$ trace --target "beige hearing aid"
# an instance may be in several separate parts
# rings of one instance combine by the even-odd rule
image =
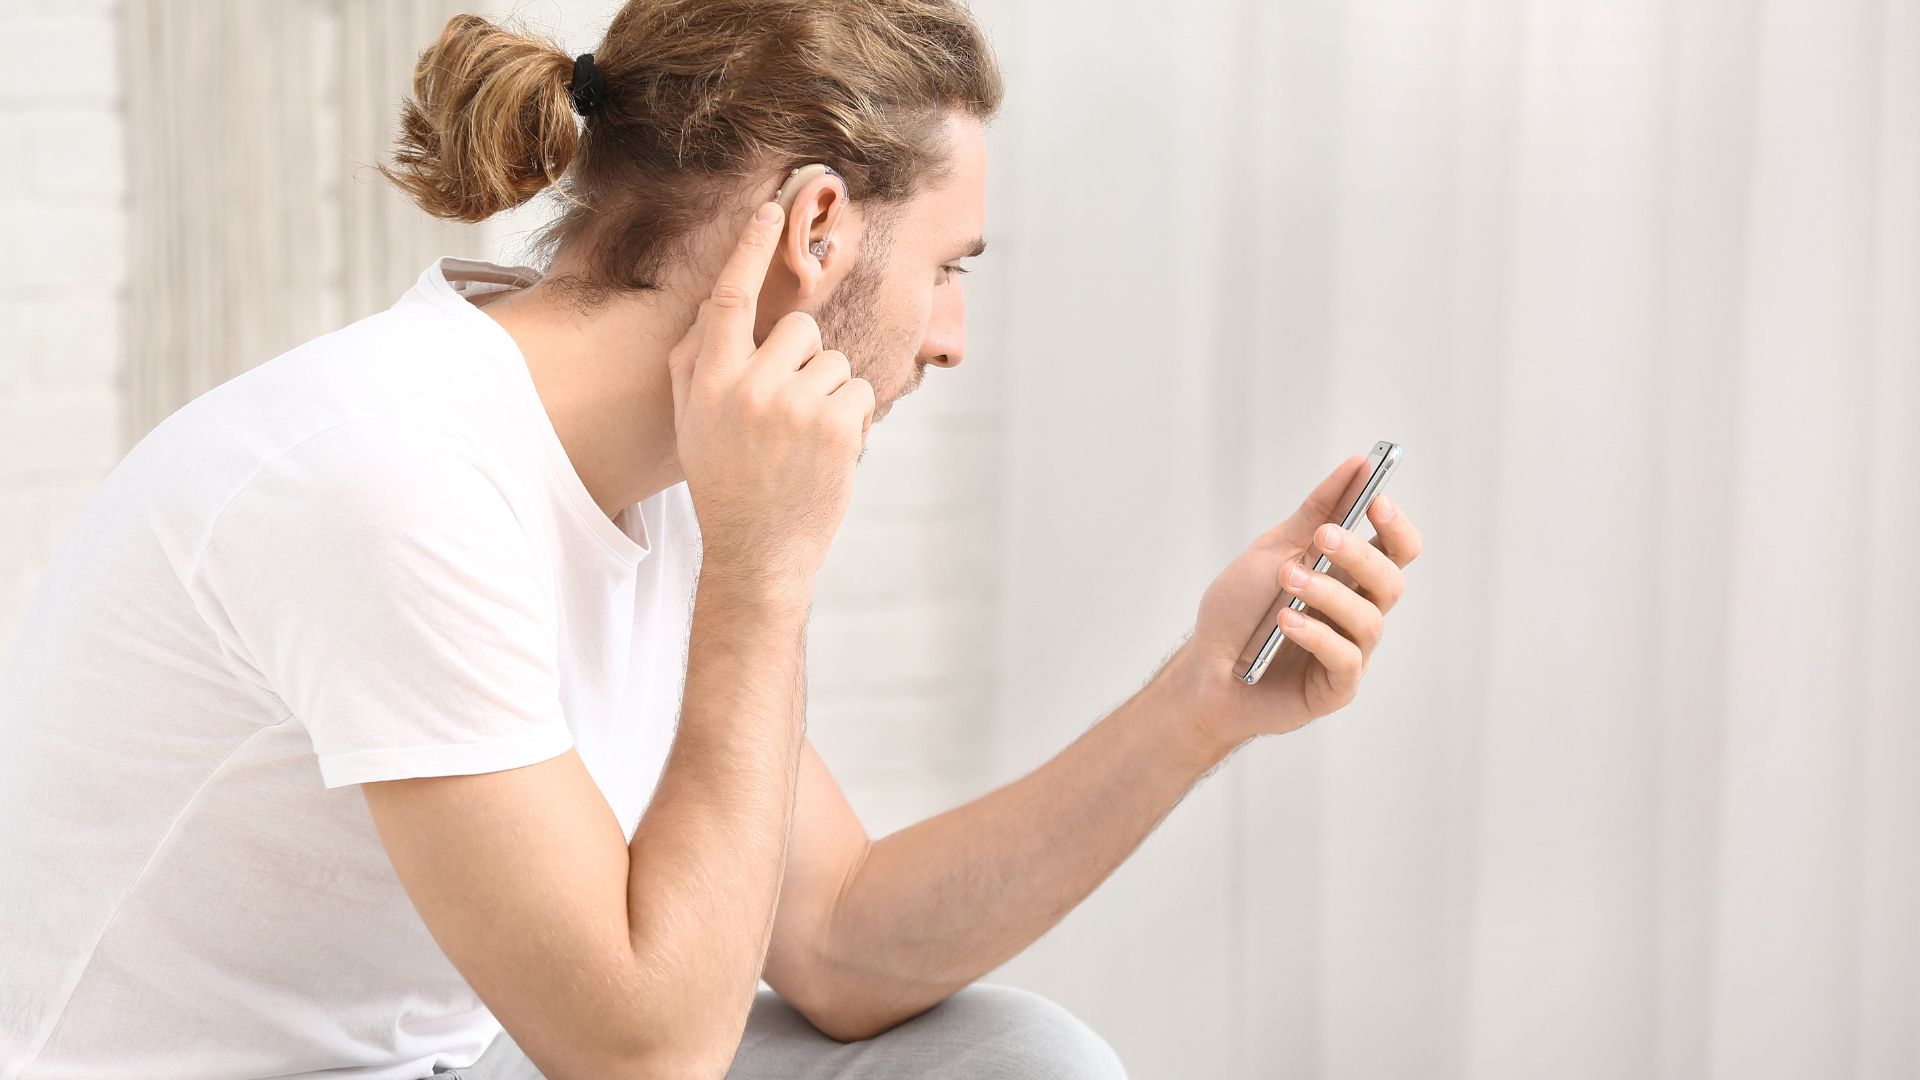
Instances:
[[[775,200],[781,205],[784,215],[790,218],[798,192],[807,182],[821,175],[831,175],[840,180],[844,195],[846,191],[845,179],[835,169],[823,163],[815,163],[794,168],[775,196]],[[808,251],[816,257],[824,257],[828,252],[831,242],[831,237],[810,243]]]

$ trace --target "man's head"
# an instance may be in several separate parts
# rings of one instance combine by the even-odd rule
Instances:
[[[951,367],[961,362],[965,347],[965,303],[960,262],[983,251],[985,143],[979,120],[954,111],[937,137],[944,144],[947,164],[938,180],[907,200],[864,215],[854,208],[836,210],[837,186],[829,177],[808,185],[799,194],[774,267],[762,292],[760,336],[788,309],[814,313],[825,345],[847,354],[854,375],[867,379],[876,392],[875,421],[884,417],[894,401],[917,387],[928,364]]]
[[[955,263],[976,251],[983,224],[985,152],[982,125],[1000,106],[1001,79],[984,37],[960,0],[628,0],[591,57],[601,83],[582,126],[574,114],[575,59],[541,38],[509,32],[471,15],[457,16],[421,55],[393,163],[381,171],[431,213],[454,220],[479,221],[556,186],[563,210],[536,238],[554,282],[587,311],[624,295],[661,292],[715,243],[710,226],[769,194],[796,167],[820,161],[839,174],[816,176],[797,193],[783,244],[761,298],[762,333],[787,309],[814,313],[827,347],[841,350],[876,391],[876,419],[918,382],[926,364],[957,364],[964,348],[964,306]]]

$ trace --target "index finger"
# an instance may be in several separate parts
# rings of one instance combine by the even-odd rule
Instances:
[[[1369,515],[1378,533],[1373,539],[1374,545],[1385,553],[1397,565],[1404,569],[1421,553],[1422,540],[1419,532],[1398,506],[1386,500],[1385,495],[1378,495],[1369,507]]]
[[[761,205],[743,231],[737,245],[716,279],[709,301],[708,323],[700,355],[702,366],[717,357],[723,364],[746,358],[754,349],[753,333],[759,293],[776,248],[784,213],[779,203],[769,201]]]
[[[1331,564],[1345,571],[1350,580],[1344,582],[1385,613],[1396,602],[1405,580],[1401,569],[1379,545],[1361,541],[1356,533],[1342,530],[1330,521],[1315,531],[1315,546],[1325,553]],[[1337,549],[1328,551],[1325,541],[1336,534],[1342,541]]]

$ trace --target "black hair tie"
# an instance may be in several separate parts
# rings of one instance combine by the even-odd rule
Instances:
[[[573,108],[580,115],[587,116],[600,106],[606,89],[605,79],[594,63],[592,52],[579,54],[575,61],[572,78],[569,87],[569,94]]]

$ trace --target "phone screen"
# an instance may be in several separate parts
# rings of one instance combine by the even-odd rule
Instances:
[[[1342,509],[1339,524],[1348,531],[1354,531],[1364,518],[1366,509],[1392,472],[1402,454],[1402,445],[1385,440],[1375,443],[1368,455],[1366,465],[1359,469],[1338,503]],[[1285,638],[1278,621],[1281,611],[1288,606],[1303,610],[1307,605],[1303,600],[1280,591],[1262,623],[1255,627],[1234,668],[1235,676],[1250,685],[1258,681]],[[1316,546],[1309,546],[1308,554],[1316,556],[1312,565],[1314,572],[1323,574],[1331,564],[1331,559]]]

